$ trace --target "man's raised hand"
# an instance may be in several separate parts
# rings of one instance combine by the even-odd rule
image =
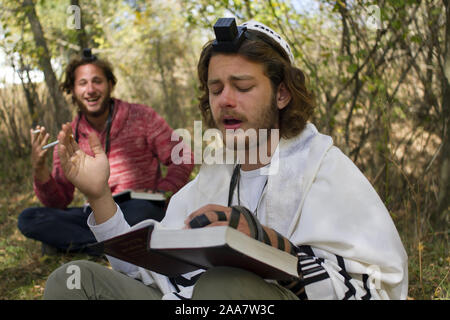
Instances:
[[[50,173],[46,163],[46,156],[48,152],[48,149],[44,150],[42,148],[48,141],[50,135],[46,132],[45,127],[37,126],[35,130],[30,128],[31,142],[31,148],[32,146],[31,155],[31,159],[32,165],[33,175],[36,179],[42,183],[46,182],[50,177]]]
[[[80,149],[78,145],[73,138],[72,133],[72,129],[69,123],[62,125],[62,129],[58,135],[59,144],[58,147],[58,152],[61,162],[61,166],[67,179],[85,195],[90,202],[105,196],[110,193],[108,182],[110,172],[109,169],[109,163],[106,155],[96,134],[92,132],[89,136],[89,144],[94,155],[93,157],[88,155]]]

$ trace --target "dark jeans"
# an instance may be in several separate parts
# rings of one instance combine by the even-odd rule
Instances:
[[[19,216],[18,221],[18,229],[27,237],[37,240],[54,247],[59,251],[68,252],[79,252],[92,253],[86,246],[91,243],[97,242],[93,234],[87,224],[87,218],[92,211],[90,207],[84,208],[69,208],[65,210],[45,207],[26,208]],[[124,202],[119,205],[127,222],[131,226],[146,219],[152,219],[161,221],[165,214],[164,208],[146,200],[136,200],[132,199]]]

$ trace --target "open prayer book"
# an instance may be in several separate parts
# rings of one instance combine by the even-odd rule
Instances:
[[[253,272],[266,279],[288,280],[298,276],[297,269],[297,257],[254,239],[237,230],[227,226],[208,227],[192,229],[154,229],[152,220],[146,220],[132,227],[132,231],[89,246],[99,252],[170,277],[190,272],[199,269],[206,269],[216,266],[227,266],[245,269]]]
[[[131,190],[125,190],[121,192],[114,195],[113,198],[116,203],[120,203],[131,199],[140,199],[154,201],[161,202],[165,202],[166,200],[165,195],[162,193],[155,193],[139,192]]]

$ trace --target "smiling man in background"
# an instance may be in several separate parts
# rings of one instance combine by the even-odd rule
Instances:
[[[192,161],[185,161],[177,166],[171,162],[171,151],[176,142],[171,141],[172,130],[162,117],[148,106],[128,103],[112,97],[111,95],[117,81],[110,63],[93,55],[90,49],[85,49],[81,57],[73,59],[66,68],[65,80],[60,86],[65,92],[72,95],[72,101],[78,109],[78,114],[71,124],[73,136],[82,150],[91,155],[88,140],[89,134],[96,133],[111,164],[111,173],[108,185],[113,195],[127,189],[175,193],[186,183],[193,168]],[[45,207],[28,208],[21,213],[18,220],[18,227],[25,236],[43,242],[43,253],[52,253],[56,251],[85,251],[87,244],[97,241],[85,222],[91,211],[90,206],[70,208],[66,208],[73,200],[75,187],[65,176],[61,168],[60,161],[56,147],[53,153],[53,168],[51,173],[45,160],[49,149],[41,149],[48,142],[49,136],[44,127],[39,126],[31,132],[33,180],[35,193]],[[148,201],[132,199],[120,204],[128,224],[133,225],[145,219],[161,220],[165,213],[163,207]],[[168,167],[166,176],[162,177],[160,164]],[[188,151],[184,156],[191,156]]]

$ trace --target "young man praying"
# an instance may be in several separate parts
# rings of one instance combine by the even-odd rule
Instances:
[[[247,270],[225,267],[216,267],[170,278],[128,263],[109,257],[113,270],[85,261],[75,261],[58,269],[50,275],[43,298],[53,299],[295,299],[405,299],[407,294],[407,256],[389,213],[374,189],[354,164],[333,143],[331,138],[320,133],[308,120],[313,111],[313,99],[305,84],[305,75],[296,66],[289,46],[276,32],[258,22],[249,22],[232,31],[233,21],[219,19],[216,40],[206,43],[199,59],[198,70],[201,91],[200,108],[205,122],[221,132],[225,146],[236,145],[233,149],[238,155],[235,164],[221,164],[203,165],[197,177],[172,197],[165,218],[154,228],[184,228],[228,225],[252,237],[295,255],[298,259],[298,276],[290,281],[267,281]],[[95,135],[89,137],[93,157],[84,156],[70,136],[70,126],[63,126],[58,147],[63,169],[68,179],[86,195],[94,210],[87,222],[99,242],[130,230],[120,208],[114,202],[106,183],[109,174],[107,158]],[[247,130],[279,130],[279,139],[246,139],[241,146],[235,144]],[[81,270],[82,290],[67,290],[68,265],[77,265]],[[259,157],[252,161],[250,155],[262,148],[270,155],[268,164]],[[224,34],[231,35],[231,39],[222,39]],[[221,33],[220,26],[225,26],[225,32]]]

